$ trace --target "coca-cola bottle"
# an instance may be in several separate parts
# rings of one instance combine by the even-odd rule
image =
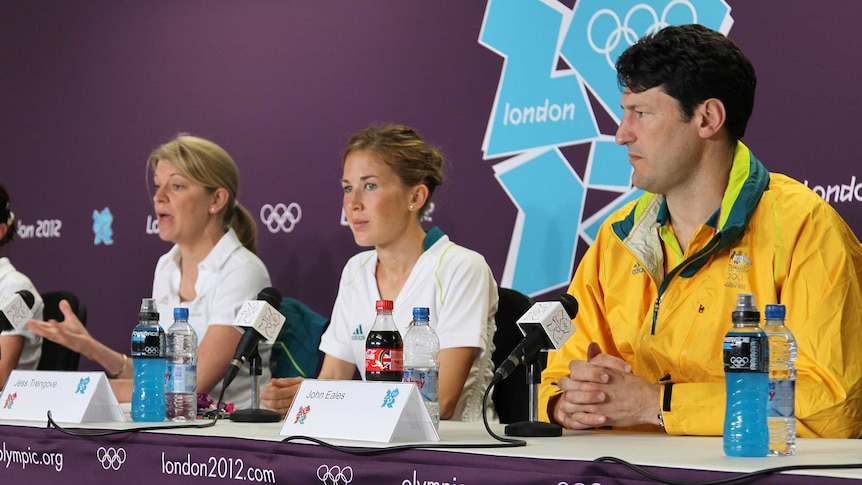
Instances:
[[[392,300],[376,300],[376,307],[377,315],[371,329],[366,338],[365,381],[388,381],[401,382],[403,371],[403,341],[392,316],[393,304]]]

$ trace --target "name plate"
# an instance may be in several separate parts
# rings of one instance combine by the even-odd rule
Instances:
[[[439,441],[439,437],[415,384],[394,382],[367,382],[355,380],[321,380],[305,379],[301,384],[290,410],[286,416],[281,435],[286,436],[300,435],[320,438],[386,442],[427,441]]]
[[[54,421],[72,423],[95,422],[124,422],[125,418],[117,400],[104,373],[99,372],[26,371],[13,369],[0,396],[0,419],[39,421],[47,421],[47,411],[51,411]]]

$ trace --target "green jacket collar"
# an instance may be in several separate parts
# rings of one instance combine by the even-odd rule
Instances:
[[[729,180],[719,211],[708,221],[717,225],[718,230],[713,240],[702,250],[693,255],[679,267],[681,277],[691,277],[706,264],[712,254],[735,243],[742,236],[757,205],[769,182],[769,172],[747,147],[741,142],[737,142]],[[663,195],[648,193],[644,193],[627,217],[613,224],[614,232],[631,247],[629,239],[637,223],[649,222],[641,219],[650,216],[658,224],[664,223],[668,216],[666,202]],[[641,248],[646,247],[637,243],[636,247]]]

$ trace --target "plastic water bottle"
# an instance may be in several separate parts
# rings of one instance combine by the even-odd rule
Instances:
[[[165,420],[165,400],[166,344],[165,333],[159,322],[159,314],[156,309],[155,300],[151,298],[143,298],[141,306],[137,325],[133,330],[131,341],[131,354],[134,374],[131,412],[132,420],[146,422],[160,422]]]
[[[723,350],[727,395],[727,401],[724,428],[724,453],[729,456],[760,457],[769,454],[769,437],[767,423],[767,409],[769,382],[768,365],[769,346],[767,336],[759,326],[760,314],[756,306],[754,294],[738,294],[736,307],[732,315],[733,326],[725,336]]]
[[[197,409],[196,378],[196,363],[197,335],[188,322],[188,308],[174,308],[174,322],[168,330],[167,335],[168,369],[168,381],[166,413],[168,419],[174,421],[190,421],[196,419]]]
[[[403,376],[403,340],[395,324],[392,314],[394,306],[392,300],[376,300],[376,307],[377,315],[373,325],[366,338],[365,379],[369,381],[401,381]]]
[[[439,429],[438,374],[439,364],[437,358],[440,346],[438,337],[429,323],[429,309],[425,307],[414,307],[413,312],[413,324],[404,336],[403,382],[413,382],[418,386],[422,399],[435,427]]]
[[[763,330],[768,335],[769,347],[769,379],[768,424],[770,440],[769,453],[773,455],[794,455],[796,446],[795,391],[797,347],[796,341],[792,333],[785,325],[785,305],[765,305],[765,322]]]

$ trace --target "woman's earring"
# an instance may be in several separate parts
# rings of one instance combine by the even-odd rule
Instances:
[[[409,210],[412,211],[414,210],[414,205],[412,204],[409,205]]]

